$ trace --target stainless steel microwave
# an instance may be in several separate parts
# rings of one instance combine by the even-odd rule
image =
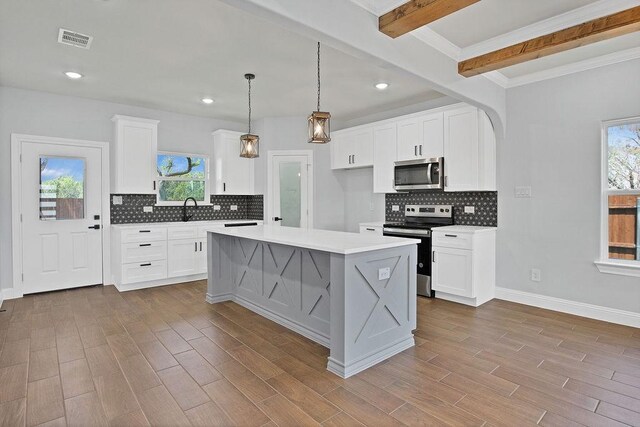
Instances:
[[[394,173],[394,189],[397,191],[411,191],[440,190],[444,190],[444,157],[414,160],[402,161],[395,162]]]

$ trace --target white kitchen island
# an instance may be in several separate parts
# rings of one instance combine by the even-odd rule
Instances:
[[[230,228],[211,228],[208,232],[208,288],[206,300],[210,303],[233,301],[329,348],[328,370],[344,378],[351,376],[414,345],[413,331],[416,327],[416,286],[417,240],[331,231],[271,226]]]

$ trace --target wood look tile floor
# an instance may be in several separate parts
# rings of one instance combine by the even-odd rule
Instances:
[[[0,425],[111,426],[157,425],[162,426],[298,426],[303,425],[514,426],[537,425],[548,426],[611,426],[640,425],[640,330],[496,300],[476,309],[439,300],[418,299],[417,346],[344,381],[325,370],[328,350],[231,302],[211,305],[204,302],[206,285],[203,281],[123,293],[112,287],[95,287],[42,294],[4,302],[0,316]]]

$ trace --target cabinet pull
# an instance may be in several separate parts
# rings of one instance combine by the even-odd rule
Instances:
[[[202,242],[199,242],[199,250],[202,251]]]
[[[353,159],[353,163],[355,164],[355,154],[352,155]]]
[[[451,237],[455,238],[459,237],[457,235],[449,234],[445,234],[445,237]]]
[[[435,264],[436,260],[436,254],[435,256],[436,252],[434,251],[432,251],[432,262],[434,262]]]
[[[196,252],[198,251],[198,242],[194,242],[194,247],[195,245],[194,252]]]
[[[421,157],[422,155],[422,145],[419,145],[419,153]]]
[[[377,231],[373,228],[366,228],[367,231]]]
[[[226,183],[223,183],[223,192],[226,192]]]
[[[144,243],[146,244],[141,244],[138,246],[143,247],[149,247],[152,245],[149,243]]]
[[[140,264],[141,267],[151,266],[153,264],[149,263],[143,263],[145,264]]]
[[[447,187],[448,187],[448,176],[444,176],[444,186]]]
[[[149,233],[152,231],[150,230],[139,230],[139,233]]]
[[[156,182],[154,179],[153,184],[153,189],[155,192],[156,188]]]
[[[417,156],[417,145],[414,145],[414,156]]]

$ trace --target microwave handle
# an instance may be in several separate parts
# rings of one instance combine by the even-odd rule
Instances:
[[[427,184],[432,184],[432,163],[429,163],[427,167]]]

